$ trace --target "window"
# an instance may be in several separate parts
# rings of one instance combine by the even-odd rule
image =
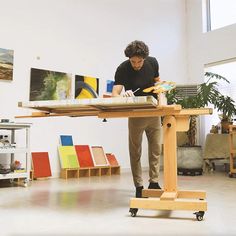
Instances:
[[[207,12],[207,29],[208,31],[217,29],[228,25],[235,24],[236,22],[236,1],[234,0],[206,0],[206,8],[205,8]]]
[[[236,65],[236,61],[225,61],[224,63],[212,65],[208,65],[205,69],[205,71],[212,72],[220,75],[224,77],[230,82],[229,84],[226,82],[222,80],[216,80],[219,85],[219,89],[221,93],[231,97],[235,102],[236,100],[236,69],[235,71]],[[220,121],[219,116],[217,116],[221,113],[216,110],[214,110],[213,115],[205,117],[205,124],[206,122],[205,129],[205,133],[209,133],[209,131],[211,127],[211,125],[217,125]]]

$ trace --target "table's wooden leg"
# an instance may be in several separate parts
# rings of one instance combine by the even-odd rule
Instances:
[[[196,216],[198,220],[202,220],[204,213],[207,209],[206,195],[205,191],[195,191],[183,190],[181,191],[177,189],[177,157],[176,150],[177,152],[176,135],[176,131],[187,131],[188,127],[188,116],[180,117],[175,117],[170,115],[164,117],[163,125],[164,143],[164,189],[160,190],[144,189],[141,196],[149,198],[131,198],[130,203],[130,211],[132,216],[135,216],[139,208],[143,209],[147,209],[172,210],[196,210]]]
[[[164,191],[167,192],[176,192],[177,190],[177,167],[176,146],[176,120],[174,116],[166,116],[164,117],[163,126],[163,131],[164,151]]]

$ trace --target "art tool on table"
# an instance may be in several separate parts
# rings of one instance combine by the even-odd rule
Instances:
[[[137,88],[137,89],[133,91],[133,94],[140,90],[140,88]]]

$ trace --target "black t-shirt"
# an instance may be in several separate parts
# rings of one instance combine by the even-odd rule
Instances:
[[[115,80],[114,85],[123,85],[125,88],[125,90],[130,90],[134,91],[138,88],[140,88],[135,94],[135,96],[141,96],[154,95],[151,93],[145,93],[144,94],[143,89],[153,86],[155,82],[154,78],[159,76],[159,65],[155,57],[147,57],[144,61],[144,63],[141,69],[137,71],[133,69],[132,64],[131,66],[130,60],[127,60],[120,64],[116,71],[115,76]]]

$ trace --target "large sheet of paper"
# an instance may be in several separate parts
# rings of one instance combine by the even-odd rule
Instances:
[[[138,97],[121,97],[103,98],[81,99],[60,100],[54,101],[56,100],[50,101],[41,101],[23,102],[19,102],[19,107],[27,108],[31,108],[43,111],[55,112],[60,113],[58,112],[75,111],[79,110],[82,111],[92,111],[112,109],[112,110],[117,109],[118,111],[121,107],[122,109],[139,108],[143,108],[141,109],[150,108],[155,108],[157,105],[157,101],[154,97],[150,96],[140,96]]]

